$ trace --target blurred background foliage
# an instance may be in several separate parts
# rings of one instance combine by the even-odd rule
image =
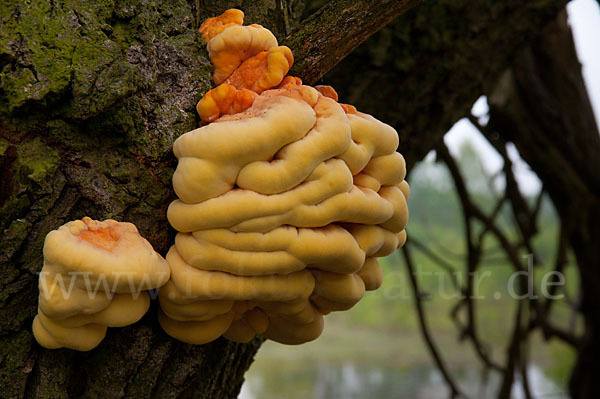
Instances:
[[[334,313],[326,318],[326,327],[322,336],[315,341],[298,347],[287,347],[268,341],[262,346],[248,374],[241,398],[277,398],[283,393],[290,398],[434,398],[447,396],[447,388],[424,343],[421,335],[410,284],[404,263],[399,251],[380,261],[386,276],[382,288],[369,293],[350,311]],[[466,245],[462,210],[452,179],[446,167],[436,159],[436,154],[433,150],[425,159],[417,164],[408,177],[411,187],[408,246],[415,247],[414,242],[427,243],[428,250],[447,264],[458,281],[465,282]],[[500,384],[499,375],[482,368],[470,342],[461,338],[451,315],[462,293],[452,286],[450,275],[417,247],[412,252],[429,327],[449,370],[466,394],[476,398],[493,397]],[[517,300],[510,296],[513,268],[503,255],[498,242],[493,236],[486,236],[483,248],[476,304],[478,334],[491,358],[498,363],[503,363],[509,345]],[[557,340],[545,341],[540,334],[533,334],[527,344],[530,358],[529,375],[536,396],[554,398],[567,397],[567,385],[575,354],[571,347]],[[493,175],[487,171],[479,151],[470,140],[464,140],[459,144],[456,158],[473,200],[485,213],[490,213],[503,193],[505,182],[501,171]],[[560,229],[559,219],[547,194],[530,193],[524,197],[532,208],[541,200],[537,222],[539,233],[534,236],[533,243],[536,256],[533,277],[536,292],[540,292],[543,276],[553,268]],[[570,258],[564,269],[566,280],[564,296],[554,304],[553,320],[558,327],[576,333],[582,330],[581,320],[570,304],[575,301],[579,283],[574,259]],[[510,206],[503,206],[496,220],[511,242],[517,242],[520,234]],[[516,385],[513,394],[514,398],[525,397]],[[523,251],[523,264],[526,268],[528,259]],[[459,311],[457,318],[465,318]]]
[[[596,215],[584,189],[581,195],[563,184],[582,180],[593,193],[597,188],[585,174],[598,177],[594,159],[587,157],[587,148],[597,151],[597,132],[571,39],[571,24],[588,91],[597,114],[600,104],[597,68],[584,62],[599,59],[591,22],[600,15],[597,2],[580,0],[569,3],[569,22],[565,12],[544,30],[542,44],[531,45],[532,32],[523,29],[531,19],[555,12],[543,2],[531,3],[532,11],[502,17],[512,2],[467,2],[450,0],[424,4],[414,18],[402,17],[380,31],[321,80],[323,84],[333,84],[342,99],[395,126],[400,136],[400,152],[406,151],[411,188],[408,240],[405,248],[380,261],[386,275],[381,289],[368,293],[352,310],[328,315],[323,335],[314,342],[290,349],[268,341],[262,346],[242,388],[241,398],[416,398],[431,399],[451,397],[488,398],[549,398],[586,397],[595,390],[586,358],[594,358],[593,283],[587,283],[587,299],[582,295],[583,271],[593,278],[598,256],[586,259],[581,248],[592,244],[589,233],[576,234]],[[489,77],[500,75],[505,67],[517,76],[519,96]],[[465,109],[479,93],[494,96],[496,91],[510,100],[487,107],[486,97],[480,97],[471,110]],[[543,297],[554,270],[562,272],[565,284],[549,290],[557,299]],[[526,50],[504,59],[500,48],[507,43],[520,43]],[[470,269],[476,271],[471,301],[463,301]],[[552,151],[564,154],[565,171],[547,166],[553,162]],[[308,1],[303,16],[313,15],[327,0]],[[479,25],[459,22],[468,13],[479,15]],[[432,53],[420,58],[411,56],[425,47]],[[531,290],[534,296],[517,300],[514,295]],[[534,161],[531,169],[518,152],[524,148],[523,157]],[[579,22],[588,22],[585,28],[570,18],[573,10]],[[569,167],[580,167],[574,175],[567,176]],[[534,57],[538,60],[534,71],[528,63]],[[448,130],[442,143],[435,137]],[[574,246],[578,246],[579,265],[575,258]],[[409,277],[412,268],[417,290]],[[531,274],[514,278],[530,268]],[[403,115],[420,116],[405,121]],[[542,143],[544,137],[555,145]]]

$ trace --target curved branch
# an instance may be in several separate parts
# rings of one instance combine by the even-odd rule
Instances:
[[[402,249],[402,253],[406,264],[410,282],[412,287],[421,333],[438,368],[451,391],[451,398],[455,398],[459,397],[468,398],[459,389],[453,378],[448,370],[430,333],[425,316],[425,311],[422,302],[422,294],[418,286],[417,280],[415,276],[415,271],[412,259],[408,247],[404,246]]]
[[[369,37],[395,18],[421,2],[423,0],[380,0],[376,1],[360,0],[334,0],[329,2],[300,25],[299,29],[286,38],[284,44],[293,49],[296,62],[291,71],[291,75],[297,75],[309,84],[313,84]]]

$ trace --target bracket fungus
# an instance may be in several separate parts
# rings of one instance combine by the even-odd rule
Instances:
[[[378,289],[383,277],[377,258],[391,253],[404,243],[406,236],[408,185],[404,180],[406,171],[403,157],[397,152],[398,136],[394,129],[349,105],[338,103],[337,93],[329,86],[308,87],[295,77],[285,76],[293,63],[292,52],[280,45],[267,29],[257,25],[243,26],[243,12],[230,9],[218,17],[208,19],[200,28],[215,69],[214,80],[218,86],[206,93],[196,107],[200,117],[209,124],[184,134],[172,146],[179,163],[172,179],[177,198],[168,208],[168,220],[179,233],[166,258],[171,270],[171,279],[159,292],[160,309],[159,322],[169,335],[188,343],[202,344],[222,336],[233,341],[248,342],[257,334],[282,343],[298,344],[318,338],[323,328],[323,316],[333,311],[347,310],[357,303],[367,290]]]
[[[112,220],[98,221],[85,217],[81,219],[69,222],[48,234],[43,245],[44,264],[39,277],[39,302],[38,313],[33,322],[33,333],[39,344],[50,349],[65,347],[82,351],[90,350],[97,346],[105,336],[107,327],[121,327],[135,323],[146,313],[150,304],[150,298],[146,290],[157,288],[166,283],[170,275],[170,269],[164,258],[154,251],[150,243],[141,236],[134,224]]]

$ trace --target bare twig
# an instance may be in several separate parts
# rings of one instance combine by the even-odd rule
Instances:
[[[456,272],[455,268],[444,260],[415,238],[412,236],[407,239],[407,245],[411,245],[419,250],[430,259],[447,272],[455,289],[458,291],[462,291],[462,288],[456,276]]]
[[[506,143],[502,140],[495,140],[491,139],[495,133],[489,126],[483,126],[471,115],[469,118],[470,122],[484,135],[502,158],[504,163],[503,170],[506,182],[505,193],[505,197],[510,201],[513,211],[513,220],[522,236],[524,246],[528,251],[528,253],[534,253],[533,247],[531,243],[531,237],[537,232],[536,219],[533,215],[525,199],[521,193],[515,176],[513,170],[513,164],[506,149]],[[538,257],[534,256],[534,262]]]
[[[573,330],[567,331],[552,324],[550,316],[554,297],[561,288],[557,285],[550,286],[547,299],[540,299],[534,287],[530,286],[530,280],[522,278],[518,280],[518,290],[523,299],[518,300],[511,341],[506,349],[506,360],[502,363],[498,363],[492,359],[477,332],[477,320],[476,303],[474,295],[475,285],[474,274],[482,264],[490,265],[489,248],[484,249],[483,244],[486,237],[491,234],[499,245],[496,250],[503,254],[513,269],[518,272],[529,271],[520,258],[523,253],[533,254],[534,262],[539,262],[539,257],[535,255],[533,239],[538,232],[537,223],[544,196],[543,188],[533,203],[529,202],[519,189],[506,148],[506,143],[491,140],[492,134],[487,126],[480,126],[474,118],[470,118],[474,125],[479,128],[500,154],[504,162],[503,172],[507,181],[505,192],[495,205],[491,213],[484,212],[471,197],[461,172],[457,163],[442,142],[436,149],[437,155],[446,165],[454,182],[462,210],[466,245],[466,258],[464,262],[466,282],[462,288],[463,295],[451,311],[451,316],[463,339],[468,339],[487,371],[494,370],[502,373],[502,381],[498,394],[498,399],[509,399],[517,374],[526,399],[533,398],[527,372],[528,366],[528,344],[529,336],[535,329],[540,329],[546,339],[555,337],[570,345],[577,347],[581,340]],[[554,268],[555,273],[562,273],[567,262],[568,248],[564,226],[562,224],[556,252]],[[414,246],[453,277],[454,267],[420,241],[411,237],[410,247]],[[497,220],[506,201],[511,204],[512,217],[511,221],[517,234],[516,240],[502,228]],[[417,301],[417,312],[424,321],[424,308]],[[410,258],[407,246],[404,250],[404,255],[411,271]],[[475,223],[480,223],[484,227],[475,235]],[[432,352],[437,364],[439,356],[434,346]],[[461,310],[466,310],[466,320],[458,316]],[[427,342],[431,339],[427,334],[423,333]]]
[[[473,238],[471,223],[471,218],[483,218],[488,223],[483,223],[486,229],[493,230],[495,226],[472,202],[468,193],[467,187],[457,166],[446,147],[442,144],[437,148],[437,153],[446,164],[453,178],[459,197],[463,211],[468,255],[467,266],[467,282],[465,286],[465,294],[464,303],[467,309],[467,316],[468,320],[462,332],[463,337],[469,337],[474,348],[479,357],[486,366],[496,370],[502,370],[502,367],[491,360],[483,344],[479,339],[476,327],[476,316],[475,305],[473,301],[473,288],[475,272],[479,263],[481,251],[481,243],[475,244]]]
[[[544,193],[542,188],[536,199],[534,208],[531,212],[518,188],[512,168],[512,162],[508,156],[504,142],[500,142],[491,139],[494,134],[489,127],[480,125],[474,117],[470,115],[469,119],[474,126],[478,128],[503,158],[504,164],[504,172],[507,180],[506,197],[510,200],[517,225],[522,236],[522,243],[511,247],[507,239],[498,229],[494,228],[493,231],[517,271],[522,268],[517,260],[516,248],[523,247],[532,254],[535,262],[539,262],[539,257],[535,253],[531,240],[533,236],[537,231],[536,221],[540,211]],[[549,298],[556,294],[557,286],[552,285],[550,289],[550,296],[542,305],[535,294],[531,300],[531,305],[535,310],[535,317],[530,321],[529,330],[540,327],[546,339],[556,337],[571,345],[576,345],[579,340],[572,332],[563,331],[550,323],[549,316],[553,300]],[[555,272],[562,273],[564,266],[567,262],[567,256],[566,237],[562,223],[559,235],[555,265]],[[484,215],[479,211],[475,211],[476,217],[491,228],[491,225],[478,214]],[[456,168],[453,177],[459,177]]]
[[[468,397],[461,392],[448,371],[433,339],[429,331],[422,303],[422,296],[418,286],[417,280],[415,276],[415,271],[408,247],[406,245],[401,249],[406,263],[410,281],[413,291],[420,329],[423,336],[433,358],[444,379],[451,391],[451,398],[456,398],[460,397],[464,398]]]
[[[507,358],[502,380],[498,394],[498,399],[509,399],[514,381],[515,368],[518,361],[518,357],[520,346],[520,324],[521,314],[523,307],[523,302],[519,300],[517,307],[517,312],[515,318],[515,323],[510,343],[507,349]]]

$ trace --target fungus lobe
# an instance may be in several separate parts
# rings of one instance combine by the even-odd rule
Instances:
[[[161,309],[159,321],[168,334],[187,343],[202,344],[221,336],[234,341],[249,342],[257,333],[284,344],[298,344],[318,338],[324,326],[323,316],[333,311],[347,310],[359,301],[366,291],[377,289],[384,278],[376,257],[386,256],[404,243],[406,236],[408,185],[405,181],[405,161],[397,151],[398,137],[394,129],[349,105],[338,103],[338,94],[329,86],[306,87],[298,77],[285,76],[293,64],[293,55],[287,47],[281,46],[267,29],[257,25],[243,26],[243,12],[229,9],[221,16],[208,19],[200,28],[215,69],[214,80],[218,86],[206,93],[196,107],[200,117],[209,124],[180,136],[173,145],[178,164],[172,183],[178,198],[168,208],[168,220],[179,233],[166,258],[171,268],[172,278],[159,293]]]
[[[47,234],[44,245],[44,262],[39,279],[39,298],[38,313],[33,322],[34,335],[39,344],[50,349],[65,347],[82,351],[93,349],[102,341],[108,327],[120,327],[135,323],[146,313],[150,304],[147,290],[157,288],[166,283],[170,275],[169,265],[139,233],[134,224],[112,220],[98,221],[86,218],[69,222]]]

